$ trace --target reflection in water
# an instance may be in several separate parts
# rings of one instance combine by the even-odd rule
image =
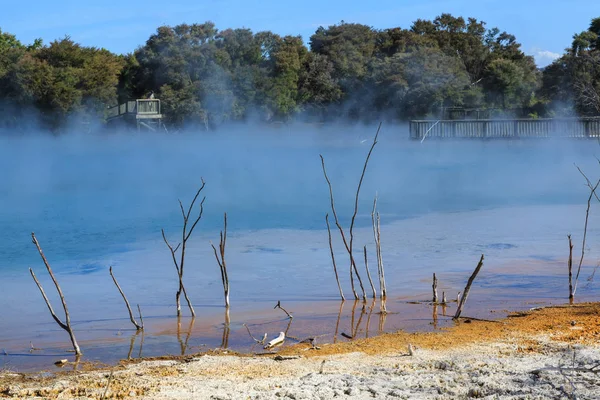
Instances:
[[[195,316],[191,316],[190,322],[184,342],[181,338],[181,316],[177,316],[177,339],[179,343],[181,350],[181,355],[185,355],[185,352],[188,347],[188,343],[192,332],[195,321]]]
[[[432,314],[433,322],[433,328],[436,329],[437,329],[438,321],[438,305],[437,303],[433,303],[433,316]]]
[[[359,317],[358,321],[352,332],[352,337],[354,338],[357,336],[361,322],[365,313],[366,313],[366,305],[363,303]]]
[[[333,343],[336,343],[337,341],[337,337],[339,329],[339,325],[341,318],[342,313],[345,302],[343,299],[340,303],[340,306],[337,318],[335,330],[333,338]]]
[[[78,370],[81,359],[81,355],[80,354],[75,356],[75,359],[73,363],[73,371],[77,371]]]
[[[377,300],[373,298],[369,306],[363,301],[359,316],[356,318],[357,306],[361,300],[354,300],[350,314],[350,334],[347,334],[342,331],[340,335],[348,339],[353,339],[357,337],[361,331],[361,324],[362,326],[364,316],[367,315],[366,321],[364,327],[365,337],[368,338],[369,334],[371,319]],[[333,335],[333,343],[337,343],[340,322],[342,317],[345,302],[341,300],[334,332]],[[379,316],[379,321],[378,334],[383,333],[385,328],[385,322],[387,314],[386,312],[378,312]],[[385,298],[380,302],[384,303],[382,306],[385,310]]]
[[[132,357],[133,350],[135,346],[135,342],[137,338],[140,334],[141,332],[141,339],[139,347],[138,358],[141,358],[142,354],[142,350],[144,341],[144,330],[137,330],[131,337],[129,350],[127,355],[127,359],[131,359]]]
[[[225,349],[228,348],[228,345],[230,333],[230,310],[229,306],[225,306],[225,314],[223,332],[221,346],[221,348]]]
[[[384,296],[381,300],[381,305],[380,310],[381,310],[379,314],[380,315],[379,320],[378,334],[380,335],[384,333],[387,314],[386,301],[385,297]]]
[[[370,306],[369,309],[366,326],[366,330],[365,337],[367,338],[369,337],[369,333],[370,321],[373,310],[376,302],[376,298],[373,298]]]

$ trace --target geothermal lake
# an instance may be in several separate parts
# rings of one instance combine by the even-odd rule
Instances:
[[[247,324],[255,337],[274,337],[289,324],[283,312],[272,308],[278,301],[295,316],[288,333],[296,338],[318,335],[321,341],[342,340],[341,332],[359,337],[400,329],[429,330],[451,325],[448,317],[427,303],[411,304],[431,298],[431,275],[435,271],[449,300],[461,290],[483,252],[487,260],[472,289],[464,314],[489,319],[504,315],[505,311],[566,302],[568,294],[566,262],[568,253],[567,234],[573,234],[576,264],[580,255],[588,189],[574,162],[593,179],[600,177],[600,146],[594,141],[559,140],[519,141],[409,141],[404,126],[384,126],[364,179],[355,233],[356,258],[363,272],[362,246],[367,245],[372,275],[377,276],[370,214],[374,195],[378,192],[381,217],[382,250],[387,277],[389,314],[384,319],[379,313],[379,303],[341,303],[332,269],[324,217],[330,211],[327,186],[322,173],[319,154],[325,158],[342,224],[348,228],[358,181],[375,127],[283,128],[268,131],[249,128],[178,135],[126,134],[0,137],[0,328],[0,367],[22,370],[50,369],[58,358],[70,358],[68,336],[52,319],[27,268],[33,267],[60,317],[64,313],[30,235],[34,231],[65,293],[74,328],[86,361],[114,362],[122,358],[187,353],[223,347],[244,351],[258,351],[243,324]],[[182,223],[177,199],[189,204],[203,177],[206,182],[204,216],[189,242],[184,284],[198,314],[192,322],[183,301],[183,318],[178,322],[175,313],[176,272],[159,230],[164,228],[168,238],[177,244]],[[599,299],[600,285],[589,278],[599,261],[600,213],[595,200],[590,213],[586,251],[576,301]],[[224,338],[224,311],[220,273],[209,242],[218,243],[224,211],[228,214],[227,262],[231,286],[231,322]],[[108,273],[110,265],[132,304],[140,304],[146,326],[144,334],[135,335],[120,296]],[[351,299],[347,255],[334,229],[334,244],[346,298]],[[452,315],[457,304],[451,303],[446,313]],[[42,350],[29,351],[31,344]]]

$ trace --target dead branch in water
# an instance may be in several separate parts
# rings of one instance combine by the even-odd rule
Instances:
[[[278,301],[278,302],[274,308],[275,309],[279,308],[280,309],[285,312],[289,319],[293,319],[293,316],[285,309],[281,306],[280,301]]]
[[[41,293],[51,314],[51,315],[58,325],[68,333],[72,343],[76,356],[82,355],[82,353],[77,342],[71,325],[70,316],[64,295],[42,250],[33,231],[31,234],[33,243],[36,247],[53,282],[59,295],[65,314],[65,322],[63,323],[56,315],[40,283],[37,279],[31,267],[29,269],[30,273]]]
[[[582,241],[581,256],[579,262],[577,273],[576,273],[574,286],[572,291],[573,299],[577,289],[578,281],[582,265],[584,258],[586,241],[587,233],[587,229],[589,218],[589,212],[590,210],[592,197],[596,196],[597,198],[596,190],[600,184],[600,178],[594,186],[591,182],[579,167],[576,167],[585,179],[587,185],[590,190],[590,193],[588,197],[587,204],[583,236]]]
[[[374,200],[373,207],[371,215],[373,228],[374,240],[375,241],[378,270],[378,275],[380,287],[381,297],[384,298],[386,297],[387,293],[383,263],[382,256],[381,247],[380,220],[380,216],[378,211],[377,213],[377,203],[378,197],[376,193]]]
[[[228,214],[224,213],[224,231],[220,231],[219,255],[216,248],[212,242],[210,243],[213,249],[215,257],[220,268],[221,275],[224,292],[225,304],[226,307],[229,308],[229,289],[230,289],[227,270],[227,266],[225,260],[225,253],[227,234],[227,215]]]
[[[230,311],[229,307],[225,307],[225,316],[223,332],[222,339],[221,348],[226,349],[228,348],[228,344],[230,333]]]
[[[380,122],[371,146],[367,155],[360,178],[359,183],[357,187],[355,199],[354,210],[351,220],[349,231],[350,235],[349,252],[352,253],[353,249],[353,243],[354,239],[353,230],[358,210],[359,196],[362,185],[368,164],[371,155],[377,143],[377,139],[382,125]],[[360,276],[356,270],[357,275],[361,288],[363,296],[363,300],[367,301],[365,291]]]
[[[452,318],[456,320],[459,319],[464,305],[466,301],[472,284],[483,265],[484,255],[482,254],[477,266],[472,274],[468,280],[466,287],[465,287],[463,296],[460,299],[460,301],[454,317]]]
[[[432,286],[433,292],[433,303],[438,303],[438,298],[437,289],[438,281],[434,272],[433,274],[433,282]]]
[[[350,258],[350,280],[353,293],[355,299],[359,298],[354,286],[353,274],[355,273],[361,288],[363,301],[366,301],[366,294],[363,283],[354,258],[353,252],[353,247],[354,237],[353,230],[358,210],[358,203],[360,191],[369,160],[373,150],[377,142],[378,135],[381,128],[381,123],[380,123],[373,141],[364,163],[362,172],[356,192],[354,210],[351,220],[349,231],[350,240],[346,240],[346,236],[337,216],[334,199],[332,185],[326,171],[325,162],[323,156],[320,155],[322,165],[322,169],[329,189],[331,207],[335,222],[342,238],[342,240]]]
[[[376,297],[376,291],[371,276],[368,265],[367,249],[366,244],[363,249],[364,253],[364,257],[366,272],[367,270],[367,275],[372,291],[372,298],[375,299]]]
[[[182,241],[174,248],[168,241],[165,234],[164,229],[161,229],[163,239],[171,253],[173,262],[177,271],[179,282],[179,286],[176,295],[177,316],[181,316],[181,309],[180,298],[182,293],[183,293],[189,308],[192,316],[195,317],[195,312],[184,286],[183,282],[185,255],[187,242],[197,224],[203,216],[203,206],[206,196],[201,200],[199,214],[192,224],[190,230],[187,229],[191,212],[200,194],[205,186],[205,182],[201,177],[201,186],[196,193],[186,213],[181,200],[178,199],[183,220],[182,235]],[[176,252],[181,246],[181,253],[179,262],[177,261]]]
[[[572,279],[572,272],[573,246],[571,236],[569,233],[568,237],[569,249],[568,268],[569,290],[569,299],[571,302],[574,298]]]
[[[249,327],[244,322],[243,326],[246,327],[247,330],[249,335],[256,343],[264,345],[268,335],[265,333],[262,340],[259,340],[254,337],[251,333]]]
[[[330,226],[328,218],[329,213],[328,215],[327,213],[325,218],[328,232],[328,237],[330,250],[332,261],[335,276],[339,291],[340,292],[341,300],[344,301],[345,299],[341,286],[339,279],[336,262],[335,260],[335,256],[332,243],[332,239]]]
[[[112,272],[112,266],[109,267],[109,272],[111,276],[125,303],[129,314],[130,319],[132,323],[136,328],[136,330],[143,330],[143,322],[141,319],[141,324],[138,324],[135,319],[133,315],[133,313],[129,303],[125,295]],[[141,312],[139,309],[139,303],[138,305],[138,311],[140,312],[140,316],[141,316]]]
[[[358,273],[353,255],[349,248],[348,242],[347,242],[343,228],[339,222],[335,208],[335,203],[333,193],[332,186],[326,171],[324,159],[322,155],[320,155],[323,170],[325,178],[329,188],[331,207],[334,220],[339,231],[343,242],[346,249],[349,254],[350,258],[350,277],[351,289],[353,293],[355,300],[359,298],[356,292],[354,282],[353,273],[353,269]]]

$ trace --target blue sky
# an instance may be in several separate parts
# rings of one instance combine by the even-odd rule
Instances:
[[[342,21],[364,23],[378,29],[399,26],[407,29],[416,18],[431,19],[445,11],[457,16],[474,17],[515,35],[526,53],[535,56],[539,66],[543,66],[559,55],[570,43],[573,34],[586,29],[591,19],[600,16],[600,0],[594,0],[431,0],[409,1],[404,0],[352,1],[323,1],[309,0],[292,2],[280,0],[245,1],[239,0],[204,0],[168,1],[148,0],[102,1],[68,0],[3,1],[0,17],[0,29],[15,34],[23,42],[30,43],[39,36],[46,42],[69,35],[75,41],[88,46],[103,47],[118,53],[130,53],[145,41],[160,25],[214,21],[218,29],[245,27],[254,31],[269,30],[279,34],[301,34],[306,43],[319,25],[327,26]]]

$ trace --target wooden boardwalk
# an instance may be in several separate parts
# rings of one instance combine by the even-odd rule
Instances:
[[[160,100],[156,99],[137,99],[112,107],[107,110],[106,120],[108,126],[127,126],[134,127],[138,130],[145,129],[156,131],[160,130],[162,125],[162,117]]]
[[[538,138],[600,138],[600,117],[589,117],[583,118],[539,119],[491,120],[418,120],[410,121],[410,138],[415,140],[436,139],[515,139]]]

